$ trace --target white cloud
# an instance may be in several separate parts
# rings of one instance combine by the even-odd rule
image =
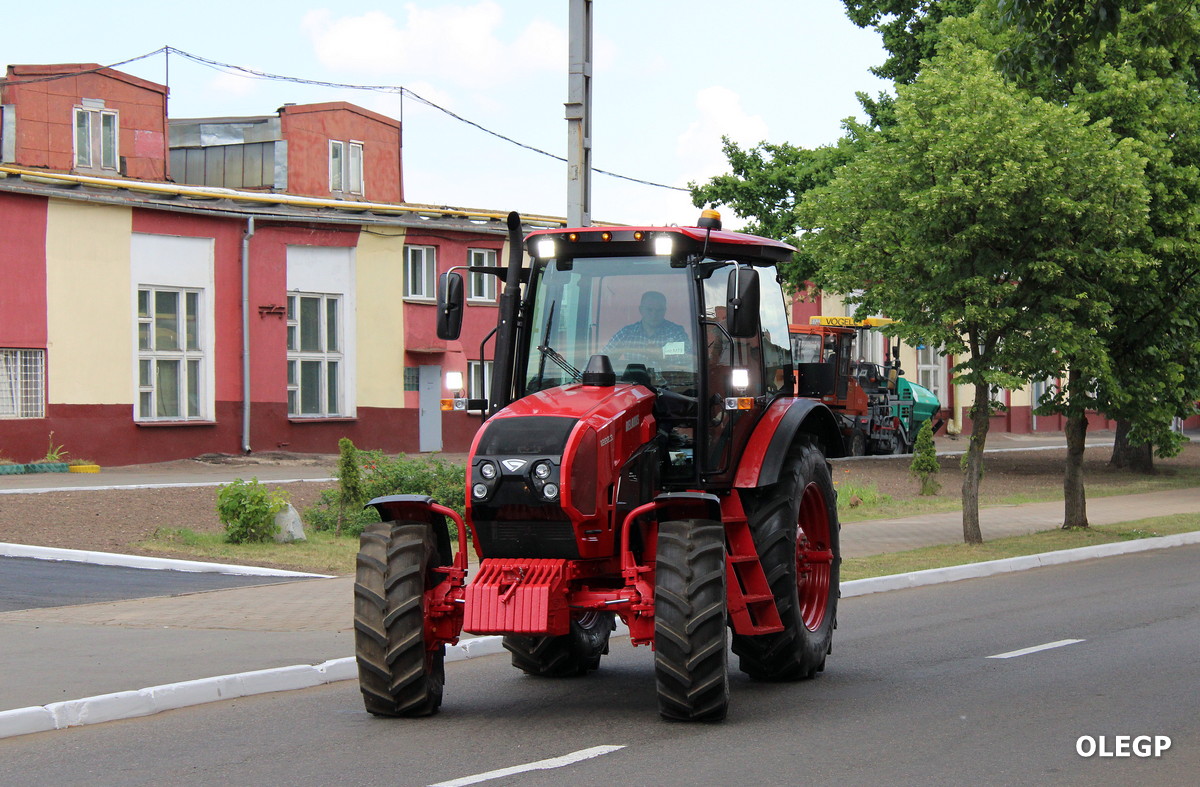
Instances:
[[[213,77],[207,84],[206,88],[215,94],[220,95],[247,96],[257,92],[263,80],[233,73],[222,72]]]
[[[740,97],[736,92],[721,86],[711,86],[697,92],[695,104],[699,116],[677,139],[677,151],[684,174],[684,179],[699,182],[728,170],[728,163],[721,150],[721,137],[726,135],[743,147],[754,145],[768,137],[768,125],[761,115],[748,114],[742,106]]]
[[[371,11],[358,16],[337,16],[326,8],[305,13],[300,26],[308,32],[318,57],[324,66],[339,72],[355,71],[377,75],[396,75],[405,81],[417,77],[435,78],[441,82],[482,88],[497,85],[530,73],[561,69],[566,61],[566,31],[535,17],[509,41],[500,36],[504,14],[502,7],[492,0],[483,0],[472,5],[440,5],[435,8],[422,8],[412,3],[405,5],[405,17],[401,22],[383,11]]]

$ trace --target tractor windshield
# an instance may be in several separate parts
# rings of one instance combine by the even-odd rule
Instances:
[[[591,356],[598,353],[607,354],[619,380],[677,389],[695,389],[697,377],[696,341],[695,337],[697,308],[687,269],[670,267],[668,257],[637,257],[577,258],[568,262],[549,261],[538,271],[533,313],[527,331],[530,338],[524,380],[526,394],[579,380]]]

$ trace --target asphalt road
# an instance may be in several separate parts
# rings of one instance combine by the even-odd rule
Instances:
[[[0,740],[4,784],[294,784],[428,785],[608,746],[621,747],[555,770],[538,770],[482,782],[496,785],[729,784],[1103,784],[1193,785],[1200,768],[1200,574],[1198,545],[844,600],[830,668],[814,681],[777,685],[754,683],[733,672],[731,712],[723,725],[686,725],[661,722],[656,713],[651,651],[616,641],[600,672],[582,680],[537,680],[520,675],[502,655],[449,664],[444,711],[429,720],[384,720],[365,714],[354,682],[195,707],[145,718]],[[1156,758],[1079,756],[1076,741],[1090,735],[1107,752],[1120,748],[1117,736],[1169,736],[1172,747]],[[1025,648],[1076,641],[1019,655]]]
[[[63,606],[159,596],[281,582],[296,581],[296,577],[270,577],[103,566],[75,562],[42,560],[31,558],[0,557],[0,612]]]

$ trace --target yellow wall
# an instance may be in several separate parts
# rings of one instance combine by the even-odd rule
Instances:
[[[371,233],[361,232],[356,252],[357,302],[357,406],[404,408],[404,311],[400,304],[403,291],[403,249],[405,234],[404,228],[374,227]],[[378,233],[395,233],[384,236]]]
[[[134,332],[130,274],[131,209],[83,202],[49,200],[46,249],[48,334],[48,401],[58,404],[132,404]]]

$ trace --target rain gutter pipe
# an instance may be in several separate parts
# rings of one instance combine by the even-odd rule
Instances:
[[[254,225],[255,220],[253,216],[247,218],[247,226],[243,238],[241,260],[242,288],[242,309],[243,403],[242,450],[245,454],[251,453],[250,436],[251,413],[250,354],[251,345],[249,329],[250,325],[250,298],[249,291],[250,241],[255,232]]]

